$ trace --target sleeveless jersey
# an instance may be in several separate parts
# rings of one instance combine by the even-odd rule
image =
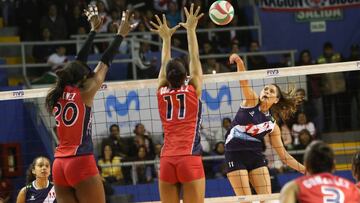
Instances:
[[[200,131],[202,108],[202,104],[196,94],[195,88],[191,85],[184,85],[180,88],[176,89],[171,89],[167,87],[160,87],[157,93],[158,108],[164,131],[164,144],[161,152],[161,156],[195,155],[200,155],[202,150],[200,142]]]
[[[360,203],[360,197],[359,192],[354,184],[346,179],[333,175],[329,173],[321,173],[314,175],[308,176],[304,176],[295,180],[296,184],[298,185],[299,191],[297,195],[297,199],[299,203],[303,203],[324,202],[329,203],[333,202],[340,203]]]
[[[48,182],[48,186],[45,188],[41,189],[37,189],[35,185],[35,181],[32,182],[32,183],[26,186],[26,197],[25,202],[28,203],[56,203],[56,196],[54,187],[52,183]]]
[[[265,135],[269,133],[274,129],[275,125],[275,120],[272,116],[270,112],[264,113],[260,111],[260,107],[259,104],[254,107],[240,107],[235,117],[232,122],[230,130],[226,133],[225,138],[225,149],[228,151],[238,151],[245,150],[258,151],[262,151],[264,146],[263,140]]]
[[[86,106],[82,100],[79,88],[71,86],[66,86],[63,93],[62,97],[58,101],[55,106],[53,111],[55,116],[57,129],[57,135],[59,140],[59,144],[56,149],[55,153],[55,157],[65,157],[81,155],[92,154],[93,152],[93,145],[91,137],[92,131],[92,122],[91,107]]]

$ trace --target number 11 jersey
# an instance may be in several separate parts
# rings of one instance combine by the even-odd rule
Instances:
[[[200,142],[200,130],[202,110],[202,104],[196,93],[195,88],[191,85],[184,85],[180,88],[174,89],[165,86],[160,88],[157,93],[158,105],[159,112],[163,127],[164,133],[164,144],[161,152],[161,156],[170,156],[193,155],[200,155],[202,150]]]
[[[55,157],[66,157],[82,155],[93,154],[93,145],[91,136],[92,132],[92,124],[91,107],[86,106],[82,99],[79,87],[66,86],[61,97],[60,97],[53,110],[55,117],[57,129],[57,136],[59,140],[59,144],[56,148]]]

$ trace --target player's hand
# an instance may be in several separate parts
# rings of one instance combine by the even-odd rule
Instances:
[[[103,18],[100,17],[98,13],[98,9],[97,9],[96,5],[91,5],[91,3],[88,7],[88,9],[84,9],[84,16],[85,14],[87,16],[87,20],[90,22],[91,26],[91,30],[94,31],[99,32],[100,29],[103,23]]]
[[[155,22],[150,21],[150,24],[156,29],[150,29],[150,31],[158,34],[163,40],[166,39],[170,39],[173,34],[180,26],[181,25],[177,25],[172,28],[169,28],[167,24],[167,21],[165,15],[164,13],[162,16],[162,22],[160,19],[156,14],[155,17],[157,21],[158,24],[154,23]]]
[[[241,63],[243,64],[243,62],[241,58],[236,54],[231,54],[229,58],[229,63],[231,64],[235,63],[234,62],[238,64]]]
[[[196,10],[194,13],[194,4],[192,3],[190,8],[190,12],[188,11],[186,7],[184,7],[184,10],[186,18],[186,22],[184,23],[180,23],[181,26],[188,30],[196,29],[197,23],[198,25],[198,20],[205,14],[203,13],[199,14],[200,10],[200,6],[196,8]]]
[[[138,23],[135,23],[131,24],[132,19],[132,15],[131,15],[129,10],[127,10],[122,12],[122,16],[120,24],[114,23],[118,28],[118,30],[117,34],[123,36],[121,37],[126,37],[130,31],[136,27]]]

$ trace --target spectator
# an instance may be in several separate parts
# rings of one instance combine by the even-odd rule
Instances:
[[[314,111],[314,114],[310,113],[309,115],[309,119],[313,121],[317,129],[318,135],[319,136],[323,130],[324,122],[324,118],[323,99],[321,91],[321,81],[322,75],[320,74],[316,74],[312,75],[307,75],[307,86],[309,102],[313,107]],[[312,56],[310,51],[306,49],[307,50],[302,50],[299,57],[299,61],[297,63],[298,66],[307,65],[312,65],[316,63],[313,61]]]
[[[346,86],[345,77],[343,72],[332,73],[322,74],[321,82],[322,86],[321,91],[324,96],[324,117],[325,123],[324,130],[345,130],[349,128],[350,122],[350,112],[348,106],[348,100],[346,92]],[[323,55],[320,56],[317,61],[319,64],[328,63],[341,62],[341,55],[335,52],[331,43],[330,42],[326,42],[323,47]]]
[[[143,184],[152,182],[154,177],[154,172],[153,165],[149,165],[143,164],[145,165],[137,165],[136,168],[138,183]],[[148,160],[149,155],[147,155],[145,146],[140,146],[138,149],[137,161],[144,161]]]
[[[209,58],[205,60],[207,61],[206,62],[203,66],[204,70],[204,74],[211,74],[220,73],[229,72],[229,69],[221,63],[217,62],[215,58]]]
[[[294,147],[295,150],[302,150],[306,149],[306,147],[310,144],[313,139],[312,135],[310,133],[307,129],[303,129],[298,133],[299,139],[299,143],[296,145]],[[297,154],[293,156],[293,157],[301,163],[303,163],[303,154]]]
[[[141,42],[140,45],[140,47],[137,53],[138,55],[133,56],[136,60],[137,71],[137,75],[139,79],[147,79],[154,78],[157,76],[157,72],[156,68],[157,60],[156,58],[149,58],[149,55],[151,55],[150,45],[147,43]]]
[[[42,17],[41,21],[40,22],[40,27],[41,29],[45,28],[49,28],[53,40],[59,40],[66,39],[68,35],[66,23],[63,17],[58,14],[57,8],[55,4],[50,4],[48,11],[48,15]]]
[[[172,2],[176,4],[177,3],[176,0],[154,0],[153,2],[153,6],[155,10],[159,13],[166,13],[168,11],[170,2]]]
[[[109,8],[112,8],[118,11],[119,12],[124,12],[122,11],[126,10],[127,6],[127,1],[125,0],[112,0],[110,4],[110,2],[108,2],[109,4]]]
[[[291,149],[292,147],[292,139],[291,132],[289,128],[286,124],[282,122],[278,122],[281,132],[281,137],[284,145],[286,149]]]
[[[82,15],[82,13],[81,9],[79,5],[76,5],[70,9],[68,14],[67,17],[67,22],[68,30],[70,35],[74,35],[78,33],[78,28],[80,27],[84,27],[86,32],[84,33],[87,33],[90,28],[89,29],[88,23],[86,17]]]
[[[107,144],[103,146],[101,158],[98,160],[98,164],[101,168],[101,176],[109,183],[123,184],[124,182],[123,178],[124,179],[121,167],[119,165],[121,162],[121,157],[115,155],[112,150],[111,145]],[[104,167],[105,163],[107,166],[107,164],[112,165],[109,167]]]
[[[0,203],[10,203],[11,201],[13,186],[10,180],[2,176],[2,170],[0,167]]]
[[[177,6],[177,3],[173,1],[170,1],[168,4],[168,11],[166,15],[166,19],[167,19],[169,23],[169,27],[173,27],[177,25],[178,25],[178,23],[182,21],[180,11]]]
[[[118,156],[123,157],[123,158],[128,156],[129,149],[127,144],[125,140],[120,136],[120,129],[118,125],[116,124],[112,124],[109,129],[110,133],[109,137],[103,140],[102,143],[102,147],[104,147],[106,145],[110,145],[113,151],[114,156]]]
[[[99,15],[99,16],[103,18],[103,23],[101,27],[99,32],[104,33],[108,32],[107,31],[108,25],[112,20],[108,13],[107,13],[104,2],[99,0],[98,0],[96,4],[98,9]]]
[[[292,134],[294,142],[293,141],[294,146],[299,145],[299,135],[301,131],[305,129],[306,130],[308,131],[312,138],[316,138],[315,137],[316,130],[314,125],[312,122],[308,121],[305,113],[299,113],[297,119],[297,123],[294,123],[292,127]]]
[[[55,52],[56,48],[55,49],[54,45],[46,45],[40,44],[42,45],[34,45],[33,50],[33,56],[35,60],[35,62],[40,63],[46,63],[48,58],[51,54]],[[43,28],[41,34],[41,41],[46,42],[52,41],[51,40],[51,34],[49,29],[47,28]]]
[[[266,57],[262,55],[251,55],[247,57],[248,65],[247,64],[248,70],[264,69],[267,68],[268,65]],[[252,41],[250,44],[249,48],[249,52],[255,53],[260,51],[259,41]]]
[[[147,155],[148,155],[150,159],[153,159],[155,155],[153,142],[150,136],[150,133],[147,131],[142,123],[139,123],[135,125],[134,134],[135,132],[135,138],[137,137],[138,139],[141,138],[144,140],[144,145],[146,148]]]
[[[349,101],[351,101],[351,105],[354,101],[355,105],[355,109],[351,109],[351,119],[352,129],[359,129],[360,127],[360,97],[360,72],[358,71],[352,71],[350,72],[346,72],[346,87],[347,93],[349,97]],[[351,47],[350,51],[350,55],[347,61],[359,61],[360,59],[360,50],[359,45],[355,44],[354,43]]]
[[[61,45],[56,48],[56,52],[50,55],[47,61],[48,64],[51,65],[51,70],[54,72],[62,68],[64,63],[66,63],[68,60],[66,56],[66,49],[65,47]]]
[[[222,178],[226,177],[226,163],[224,159],[219,159],[221,160],[216,160],[212,161],[212,167],[213,173],[215,178]],[[213,156],[221,156],[225,154],[225,149],[224,142],[220,142],[216,143],[215,147],[212,153],[210,154]]]
[[[210,154],[212,147],[211,149],[211,144],[210,144],[212,139],[213,139],[212,133],[211,133],[210,129],[206,128],[205,129],[201,123],[200,130],[200,136],[203,155],[207,155]]]
[[[297,109],[295,113],[287,122],[288,126],[292,126],[293,124],[297,122],[298,114],[300,113],[304,113],[307,115],[307,119],[312,122],[313,120],[317,115],[316,107],[315,109],[313,105],[313,104],[306,99],[306,94],[305,89],[301,88],[300,88],[296,90],[295,95],[299,98],[297,106]]]
[[[16,12],[15,10],[17,21],[17,25],[19,25],[20,29],[20,33],[21,41],[30,41],[37,40],[39,35],[40,35],[39,30],[35,29],[40,27],[40,15],[39,0],[29,0],[27,1],[17,1],[16,6]]]

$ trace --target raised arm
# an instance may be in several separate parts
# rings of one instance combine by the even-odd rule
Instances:
[[[166,18],[164,13],[162,16],[162,22],[160,19],[156,14],[155,16],[158,24],[154,23],[155,22],[150,21],[150,24],[156,29],[149,29],[153,32],[157,33],[161,38],[163,43],[162,46],[162,51],[161,66],[158,78],[158,88],[162,87],[167,85],[166,72],[166,66],[169,61],[171,58],[171,37],[176,30],[181,25],[174,26],[174,27],[170,29],[167,24]]]
[[[129,22],[130,18],[130,13],[131,12],[127,11],[122,13],[122,17],[120,25],[118,25],[118,31],[114,38],[114,39],[105,51],[101,57],[100,61],[96,67],[94,71],[94,76],[86,81],[84,86],[85,86],[84,96],[86,104],[91,105],[93,98],[103,83],[105,79],[106,74],[109,68],[114,57],[115,56],[122,41],[127,35],[133,27]]]
[[[189,57],[190,61],[189,62],[190,76],[191,78],[189,84],[193,85],[195,87],[197,95],[200,99],[202,91],[202,75],[203,75],[199,54],[199,50],[197,38],[196,33],[196,29],[198,22],[199,19],[204,15],[203,13],[199,14],[200,8],[201,7],[197,7],[196,11],[194,13],[194,4],[191,4],[190,11],[190,13],[185,6],[185,9],[184,7],[185,15],[187,19],[185,23],[180,23],[180,25],[184,27],[187,31],[188,47],[189,53]]]
[[[252,107],[258,104],[258,97],[256,93],[251,87],[248,80],[240,80],[239,82],[243,93],[244,98],[242,105],[246,107]],[[229,58],[230,65],[231,64],[236,63],[238,72],[242,72],[246,71],[246,69],[242,60],[237,54],[232,54]]]
[[[270,143],[279,156],[282,161],[283,162],[295,170],[299,171],[299,172],[304,174],[305,172],[305,167],[295,159],[288,153],[283,145],[281,138],[281,134],[280,129],[278,125],[275,125],[275,127],[273,131],[270,135]]]

